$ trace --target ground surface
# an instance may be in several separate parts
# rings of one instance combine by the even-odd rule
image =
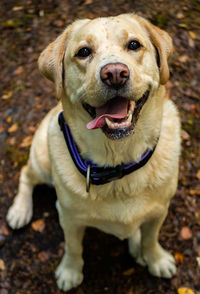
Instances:
[[[187,287],[195,292],[188,292],[200,294],[200,272],[197,259],[200,254],[200,127],[199,119],[200,113],[199,95],[200,81],[200,59],[199,55],[200,47],[200,2],[193,0],[176,1],[120,0],[111,1],[85,0],[74,1],[70,0],[61,1],[57,0],[39,1],[29,0],[25,1],[1,0],[0,7],[0,32],[1,36],[0,55],[1,72],[0,95],[0,185],[0,294],[14,293],[39,294],[51,294],[61,293],[56,286],[54,275],[54,271],[63,253],[63,235],[58,223],[57,213],[54,206],[56,196],[54,190],[46,187],[38,187],[34,194],[34,217],[31,224],[25,228],[14,232],[8,229],[5,222],[6,212],[16,192],[20,168],[26,162],[31,138],[41,119],[56,102],[52,85],[41,76],[37,68],[37,59],[42,49],[60,33],[66,25],[77,18],[114,15],[124,12],[134,11],[148,18],[155,24],[167,30],[173,38],[176,50],[170,64],[171,72],[171,79],[168,87],[171,92],[171,96],[179,108],[182,122],[182,154],[180,168],[179,186],[175,197],[171,203],[169,214],[160,234],[160,242],[176,256],[178,271],[177,276],[171,280],[157,279],[149,275],[146,269],[135,264],[128,254],[127,243],[95,230],[88,229],[84,240],[85,276],[83,284],[69,293],[78,294],[96,294],[100,293],[117,294],[164,294],[187,293],[181,291],[180,287]]]

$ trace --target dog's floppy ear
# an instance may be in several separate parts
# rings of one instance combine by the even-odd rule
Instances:
[[[57,100],[58,99],[59,99],[62,93],[63,87],[63,80],[62,82],[63,76],[63,64],[63,60],[66,48],[67,40],[71,30],[71,26],[69,26],[61,35],[57,37],[55,41],[51,43],[44,49],[39,58],[38,63],[40,72],[47,78],[55,83]]]
[[[171,55],[172,55],[173,51],[173,47],[172,40],[168,33],[163,30],[160,29],[154,25],[142,18],[138,19],[144,26],[148,32],[151,40],[156,49],[157,58],[157,62],[160,72],[160,83],[164,85],[165,84],[166,84],[169,79],[169,73],[168,60]]]
[[[81,19],[83,20],[78,20],[74,22],[65,29],[62,34],[57,37],[55,41],[49,44],[43,51],[40,56],[38,61],[39,69],[44,76],[55,83],[57,100],[58,98],[59,100],[62,94],[64,78],[65,73],[64,70],[64,59],[67,46],[68,40],[72,32],[73,32],[78,29],[83,25],[90,21],[88,20],[90,19]]]

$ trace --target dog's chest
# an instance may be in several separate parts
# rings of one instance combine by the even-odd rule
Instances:
[[[129,237],[141,224],[149,215],[154,209],[148,206],[148,211],[145,201],[137,201],[137,199],[117,200],[113,200],[111,201],[91,201],[82,202],[80,209],[76,210],[76,213],[72,215],[82,224],[88,226],[97,228],[103,231],[114,235],[121,239]]]

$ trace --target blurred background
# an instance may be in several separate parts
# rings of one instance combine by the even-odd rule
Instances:
[[[171,203],[169,214],[161,230],[160,239],[163,246],[173,253],[176,259],[178,268],[177,276],[170,280],[158,279],[149,275],[146,269],[139,266],[129,256],[126,241],[122,241],[93,229],[88,229],[84,240],[85,278],[81,286],[69,292],[76,294],[159,294],[200,294],[200,132],[200,105],[199,100],[200,76],[199,72],[200,68],[200,0],[194,0],[154,0],[150,1],[118,0],[113,1],[105,0],[64,0],[49,0],[43,1],[29,0],[25,1],[1,0],[0,5],[0,78],[0,182],[1,186],[0,195],[0,294],[51,294],[62,293],[56,286],[54,271],[63,253],[63,234],[59,226],[57,214],[54,206],[56,198],[54,190],[44,186],[36,187],[34,194],[34,216],[30,225],[23,229],[13,232],[7,226],[5,220],[6,213],[17,189],[20,168],[26,163],[33,134],[42,118],[56,103],[54,86],[40,75],[37,65],[37,60],[41,51],[63,31],[66,26],[78,18],[91,18],[114,15],[127,12],[134,12],[148,19],[153,23],[168,32],[173,38],[175,51],[170,61],[171,78],[167,85],[167,94],[176,104],[180,112],[182,124],[182,154],[180,162],[179,186],[175,197]]]

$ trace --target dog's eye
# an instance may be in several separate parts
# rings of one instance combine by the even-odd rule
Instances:
[[[139,49],[142,45],[136,40],[132,40],[128,45],[128,49],[131,50],[135,50]]]
[[[84,58],[88,57],[92,52],[92,50],[90,48],[84,47],[80,49],[76,55],[77,57]]]

